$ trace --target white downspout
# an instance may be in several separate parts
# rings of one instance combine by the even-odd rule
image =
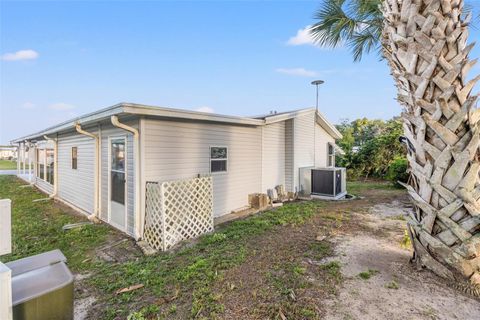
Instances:
[[[54,139],[44,135],[44,139],[51,141],[54,143],[54,178],[53,193],[48,197],[53,198],[57,196],[58,186],[58,139]],[[46,170],[46,162],[45,164],[45,172]]]
[[[85,135],[94,139],[95,141],[95,155],[94,178],[94,210],[93,214],[88,217],[89,220],[94,220],[94,221],[98,219],[99,207],[99,188],[100,190],[99,183],[100,182],[99,175],[99,165],[100,161],[99,156],[100,152],[99,151],[100,146],[99,145],[99,135],[88,132],[82,129],[81,124],[77,123],[75,126],[76,131],[81,134]]]
[[[21,143],[18,143],[17,152],[17,176],[20,176],[21,174],[20,167],[21,159],[20,155],[21,149]]]
[[[22,168],[23,166],[22,174],[24,178],[26,174],[25,155],[25,151],[26,153],[25,146],[26,146],[25,142],[23,142],[22,147]]]
[[[140,194],[141,196],[140,187],[140,160],[139,137],[139,131],[133,127],[120,123],[117,116],[113,115],[115,116],[111,116],[111,121],[114,126],[123,129],[132,133],[134,138],[134,145],[135,167],[135,237],[137,240],[141,238],[141,217]]]

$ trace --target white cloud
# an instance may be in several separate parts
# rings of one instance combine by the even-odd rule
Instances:
[[[68,104],[60,102],[61,103],[56,103],[48,106],[49,109],[57,111],[62,111],[71,110],[75,108],[75,106]]]
[[[1,56],[1,59],[5,61],[15,61],[26,60],[30,60],[38,58],[39,54],[36,51],[29,49],[25,50],[20,50],[16,52],[12,53],[6,53]]]
[[[295,46],[302,45],[311,45],[315,46],[315,42],[310,33],[311,25],[309,25],[304,28],[297,31],[297,34],[289,39],[286,44],[289,45]]]
[[[310,70],[307,70],[303,68],[279,68],[274,71],[280,73],[294,76],[311,77],[317,76],[318,73],[314,71]]]
[[[209,113],[214,113],[214,109],[210,107],[206,106],[202,107],[200,107],[196,109],[195,110],[195,111]]]
[[[20,108],[27,109],[33,109],[37,106],[36,105],[30,102],[26,102],[20,106],[22,107]]]

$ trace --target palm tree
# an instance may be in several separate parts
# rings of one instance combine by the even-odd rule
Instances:
[[[468,55],[474,44],[467,45],[468,27],[471,15],[464,13],[464,0],[325,0],[316,14],[317,23],[311,27],[311,34],[318,43],[325,46],[345,45],[352,49],[354,60],[359,60],[363,53],[378,50],[389,65],[398,90],[398,100],[404,108],[402,115],[404,132],[409,150],[407,157],[409,162],[410,181],[406,187],[415,207],[410,216],[408,227],[415,253],[412,259],[419,267],[426,267],[443,277],[454,280],[469,279],[472,284],[480,286],[480,149],[480,110],[475,108],[477,96],[470,93],[480,76],[468,81],[467,74],[477,60],[470,60]]]

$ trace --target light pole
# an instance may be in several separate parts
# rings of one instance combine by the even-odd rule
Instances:
[[[312,81],[311,84],[316,86],[316,110],[318,113],[318,89],[319,85],[323,84],[325,82],[322,80],[314,80],[316,81]]]

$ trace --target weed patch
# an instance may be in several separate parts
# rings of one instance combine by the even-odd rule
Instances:
[[[403,248],[408,250],[412,248],[412,245],[410,237],[407,230],[404,230],[404,234],[401,241],[400,242],[400,246]]]
[[[399,289],[399,284],[394,280],[391,281],[385,285],[386,288],[391,289]]]
[[[370,269],[366,270],[368,271],[361,272],[357,275],[362,279],[367,280],[371,278],[373,276],[379,273],[379,271],[378,270]]]

